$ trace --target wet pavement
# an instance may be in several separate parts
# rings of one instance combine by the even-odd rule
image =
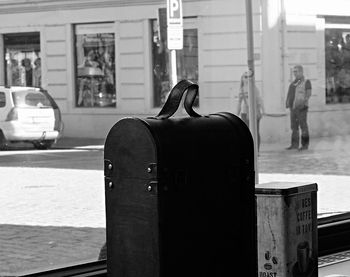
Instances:
[[[105,223],[104,202],[103,171],[90,168],[63,169],[47,168],[22,168],[0,167],[0,173],[3,178],[20,170],[21,177],[26,181],[19,184],[14,180],[7,182],[0,195],[0,276],[14,276],[23,271],[68,265],[77,262],[97,260],[99,251],[105,240]],[[282,144],[262,144],[258,159],[259,184],[273,181],[291,181],[310,182],[318,184],[318,216],[330,215],[342,212],[350,211],[350,204],[348,200],[350,196],[350,134],[349,136],[311,139],[310,149],[305,151],[285,150],[288,145]],[[99,139],[64,138],[53,148],[58,150],[83,149],[94,151],[103,151],[104,140]],[[40,178],[39,174],[44,174],[47,178],[47,183],[39,186],[36,178]],[[77,185],[69,185],[65,178],[69,178],[72,183]]]

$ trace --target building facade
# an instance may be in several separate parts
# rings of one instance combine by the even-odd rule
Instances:
[[[147,0],[103,0],[99,1],[83,0],[38,0],[20,1],[0,1],[0,83],[10,85],[26,85],[41,86],[49,90],[61,109],[65,127],[64,136],[105,138],[110,129],[120,118],[128,116],[144,117],[157,114],[170,88],[170,59],[166,44],[162,11],[167,1]],[[350,132],[350,71],[347,67],[347,41],[350,37],[350,4],[345,0],[253,0],[255,79],[264,102],[266,115],[260,123],[262,142],[289,141],[289,114],[285,107],[285,100],[288,86],[292,78],[292,67],[297,64],[303,64],[305,74],[312,84],[312,96],[310,100],[309,121],[311,137],[320,136],[339,135]],[[199,98],[196,104],[199,113],[205,114],[221,111],[236,112],[241,74],[247,70],[246,12],[244,0],[183,0],[184,34],[184,49],[177,51],[177,74],[179,80],[185,78],[198,82],[200,89]]]

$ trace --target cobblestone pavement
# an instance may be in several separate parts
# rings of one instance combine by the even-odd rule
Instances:
[[[14,276],[19,272],[61,266],[77,262],[96,260],[100,249],[105,240],[105,223],[103,177],[103,170],[60,169],[54,168],[24,168],[0,167],[0,175],[5,186],[1,186],[0,203],[0,276]],[[312,139],[310,149],[302,152],[284,150],[287,145],[277,144],[262,144],[261,150],[258,160],[259,183],[264,183],[272,181],[285,181],[316,182],[318,186],[318,215],[329,215],[341,212],[350,211],[350,204],[348,200],[350,196],[350,137],[340,137]],[[60,141],[54,148],[61,149],[69,148],[102,149],[104,140],[67,138]],[[11,177],[21,174],[21,183]],[[42,184],[42,176],[46,177],[46,182]]]
[[[272,181],[303,182],[318,183],[318,216],[326,216],[350,211],[350,203],[348,200],[350,197],[350,136],[343,136],[341,137],[330,137],[311,139],[310,147],[307,151],[289,150],[284,149],[289,145],[275,144],[264,144],[258,159],[259,183],[264,183]]]
[[[14,225],[2,224],[0,227],[0,276],[14,276],[23,272],[27,272],[33,270],[45,269],[54,267],[65,266],[74,262],[92,261],[97,259],[100,249],[105,240],[105,228],[71,227],[42,226]]]
[[[277,145],[269,144],[263,145],[259,158],[259,172],[266,173],[280,173],[317,174],[321,174],[346,175],[350,175],[350,155],[350,134],[349,136],[337,137],[331,137],[319,138],[311,140],[310,146],[309,150],[304,151],[292,150],[284,150],[289,145],[275,144]]]

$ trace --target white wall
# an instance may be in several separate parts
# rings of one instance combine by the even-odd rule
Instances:
[[[198,17],[199,35],[199,71],[201,98],[201,112],[208,113],[216,111],[227,111],[235,113],[237,108],[238,93],[240,77],[247,69],[247,44],[245,6],[245,1],[240,0],[238,1],[213,1],[207,5],[207,9]],[[261,14],[259,5],[259,1],[253,1],[254,47],[254,52],[258,58],[255,62],[255,77],[258,88],[261,88],[261,34],[262,29],[261,24]]]
[[[48,88],[58,103],[62,110],[65,123],[65,136],[81,136],[104,137],[109,130],[112,124],[122,117],[130,115],[142,117],[158,113],[158,109],[152,108],[151,42],[149,20],[157,18],[158,7],[165,7],[165,2],[155,2],[145,1],[145,5],[137,6],[133,5],[128,6],[122,0],[119,7],[114,6],[109,2],[104,1],[94,7],[91,1],[80,1],[82,9],[78,9],[76,5],[64,1],[57,11],[59,1],[53,1],[51,6],[46,2],[38,2],[37,9],[33,9],[26,1],[22,1],[16,10],[12,5],[4,5],[0,17],[1,22],[0,33],[17,32],[24,32],[32,30],[39,31],[41,35],[43,74],[43,86]],[[210,113],[218,111],[226,111],[235,112],[240,75],[247,69],[245,0],[218,0],[214,1],[183,1],[183,17],[195,16],[198,28],[199,57],[200,113]],[[74,66],[73,24],[86,23],[92,22],[115,22],[116,45],[117,109],[78,108],[74,106],[75,83]],[[254,0],[254,26],[255,52],[261,57],[261,14],[258,0]],[[256,60],[256,80],[261,88],[261,60]],[[56,10],[50,10],[56,4]],[[17,15],[9,14],[12,12],[18,13]]]
[[[80,6],[66,1],[39,1],[35,9],[25,1],[20,1],[24,7],[9,5],[0,10],[0,34],[36,31],[41,33],[43,77],[43,85],[48,88],[62,109],[66,136],[81,136],[104,137],[115,122],[122,117],[131,115],[143,117],[157,114],[159,110],[152,107],[152,71],[151,42],[149,20],[157,18],[157,9],[165,6],[162,1],[144,1],[144,5],[138,6],[133,4],[129,7],[127,1],[102,1],[98,6],[91,1],[79,0]],[[291,67],[298,63],[304,64],[306,77],[312,80],[313,94],[310,103],[310,125],[312,137],[336,132],[335,128],[320,121],[326,117],[320,112],[327,110],[326,118],[331,118],[333,122],[347,120],[339,114],[344,107],[325,105],[324,80],[324,25],[318,15],[330,14],[337,15],[350,15],[350,2],[345,0],[333,0],[331,7],[328,0],[253,0],[253,8],[255,67],[255,80],[262,93],[268,115],[261,122],[262,141],[289,140],[289,115],[284,106],[285,97],[291,77]],[[240,76],[247,68],[247,54],[245,0],[220,0],[196,1],[184,0],[183,5],[183,16],[195,18],[198,29],[199,57],[200,113],[205,114],[220,111],[236,112],[238,90]],[[115,24],[116,52],[117,108],[108,109],[90,108],[77,108],[74,104],[75,91],[73,29],[74,23],[111,22]],[[350,128],[344,123],[345,129]]]

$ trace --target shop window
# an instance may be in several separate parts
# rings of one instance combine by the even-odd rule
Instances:
[[[151,23],[152,27],[152,38],[153,82],[153,103],[154,107],[159,107],[163,105],[170,90],[170,52],[167,48],[166,43],[166,31],[161,31],[165,28],[159,28],[158,21],[153,19]],[[184,45],[182,50],[176,50],[177,72],[177,80],[188,79],[198,84],[198,32],[196,28],[186,28],[185,26],[183,41]],[[193,105],[198,106],[198,97]]]
[[[100,24],[83,24],[75,26],[76,75],[76,107],[116,107],[116,94],[115,71],[115,37],[113,23],[102,23]]]
[[[8,34],[4,35],[4,43],[6,67],[5,66],[6,76],[6,85],[11,86],[28,86],[41,87],[41,69],[40,46],[40,35],[37,31],[32,33],[24,33]]]
[[[325,47],[326,81],[326,104],[346,103],[350,103],[350,25],[348,29],[341,29],[329,28],[325,29]]]

